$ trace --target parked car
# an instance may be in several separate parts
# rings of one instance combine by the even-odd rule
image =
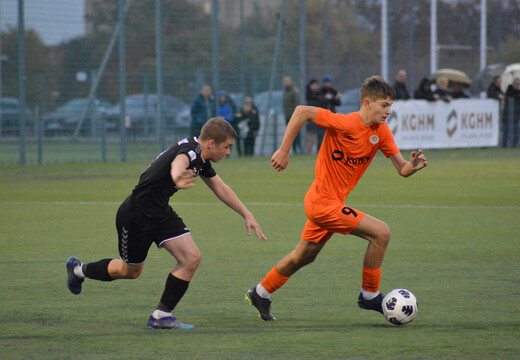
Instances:
[[[339,113],[348,114],[352,112],[357,112],[360,108],[360,88],[355,88],[357,89],[352,89],[344,91],[341,96],[341,105],[336,107],[336,112]]]
[[[283,115],[283,90],[274,90],[271,95],[271,112],[275,111],[279,114]],[[258,93],[254,96],[254,102],[257,107],[262,115],[266,115],[265,114],[267,110],[268,102],[269,91],[266,91]]]
[[[73,133],[85,110],[88,104],[88,98],[78,98],[70,100],[61,106],[57,108],[56,112],[51,113],[43,116],[44,126],[46,135],[54,136],[55,135],[69,135]],[[82,124],[81,133],[89,133],[92,128],[92,119],[97,116],[101,116],[113,105],[106,101],[95,99],[93,105],[86,114]]]
[[[125,127],[134,135],[139,135],[148,136],[155,134],[156,122],[155,118],[156,116],[158,96],[155,94],[137,94],[125,97],[126,115]],[[172,96],[162,95],[162,115],[165,120],[165,130],[170,130],[178,128],[188,128],[190,124],[179,121],[178,115],[184,111],[189,110],[189,106],[181,100]],[[118,128],[120,113],[120,106],[119,104],[107,110],[106,116],[107,126],[111,128]]]
[[[0,125],[0,136],[19,136],[20,107],[18,99],[12,98],[1,98],[0,101],[1,118]],[[33,130],[34,122],[33,116],[31,112],[26,109],[25,122],[26,120],[26,134]]]

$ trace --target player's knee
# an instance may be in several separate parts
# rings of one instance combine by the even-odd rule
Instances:
[[[143,268],[141,267],[129,267],[126,269],[125,276],[123,276],[127,279],[136,279],[141,275]]]
[[[202,254],[198,251],[194,252],[193,252],[186,256],[186,257],[183,262],[186,267],[191,269],[194,271],[197,269],[202,259]]]
[[[375,241],[378,245],[383,247],[385,248],[389,245],[391,235],[389,226],[385,223],[382,222],[378,229],[378,230],[375,237]]]

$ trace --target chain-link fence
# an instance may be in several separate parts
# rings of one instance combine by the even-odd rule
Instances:
[[[306,83],[313,78],[319,81],[326,75],[331,75],[334,87],[342,93],[342,111],[355,111],[359,103],[357,89],[366,77],[381,72],[380,33],[380,2],[327,0],[119,0],[0,0],[0,164],[133,160],[147,160],[177,139],[190,135],[191,107],[204,84],[210,84],[217,108],[221,90],[226,92],[228,102],[234,113],[240,112],[245,95],[251,95],[260,113],[260,126],[255,146],[255,155],[269,154],[281,140],[285,126],[282,103],[282,77],[289,75],[302,94],[303,103]],[[410,93],[421,77],[428,74],[428,26],[423,26],[429,10],[425,1],[389,1],[390,74],[401,68],[408,69]],[[467,62],[468,55],[478,57],[478,28],[470,32],[466,27],[478,24],[478,11],[471,12],[459,31],[452,17],[466,8],[476,10],[480,1],[469,2],[439,1],[439,10],[445,14],[442,25],[471,45],[473,50],[443,52],[438,60],[474,75],[478,69],[477,61]],[[501,42],[515,43],[516,39],[510,40],[505,31],[518,31],[514,18],[520,7],[516,3],[488,1],[488,17],[493,23],[496,6],[501,6],[501,32],[489,57],[494,59],[519,56],[500,49]],[[20,27],[20,9],[24,10],[23,27]],[[498,31],[496,26],[490,26],[488,32],[493,35]],[[24,56],[22,73],[20,56]]]

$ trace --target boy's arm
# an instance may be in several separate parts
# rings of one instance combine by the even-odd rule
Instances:
[[[316,123],[317,109],[316,107],[299,105],[295,109],[288,124],[280,147],[273,155],[271,161],[273,167],[278,171],[282,171],[288,166],[289,160],[289,153],[292,145],[298,133],[306,122],[309,121]]]
[[[390,156],[390,158],[396,169],[401,176],[406,177],[413,175],[416,172],[427,166],[427,162],[422,150],[418,150],[417,152],[413,151],[410,156],[410,162],[405,160],[400,153]]]
[[[217,175],[211,178],[200,176],[207,185],[216,195],[219,199],[242,216],[245,220],[245,223],[248,235],[251,235],[251,229],[254,229],[258,239],[267,240],[266,236],[262,232],[261,228],[250,211],[245,206],[229,186]]]
[[[188,169],[189,165],[189,157],[185,154],[178,154],[172,162],[170,169],[170,173],[172,180],[177,187],[182,189],[189,188],[194,186],[194,181],[196,177],[196,173],[192,169]]]

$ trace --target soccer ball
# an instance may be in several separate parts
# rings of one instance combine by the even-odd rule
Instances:
[[[416,316],[418,309],[416,298],[413,293],[406,289],[393,289],[383,298],[382,305],[384,317],[393,324],[398,325],[403,325],[412,321]]]

